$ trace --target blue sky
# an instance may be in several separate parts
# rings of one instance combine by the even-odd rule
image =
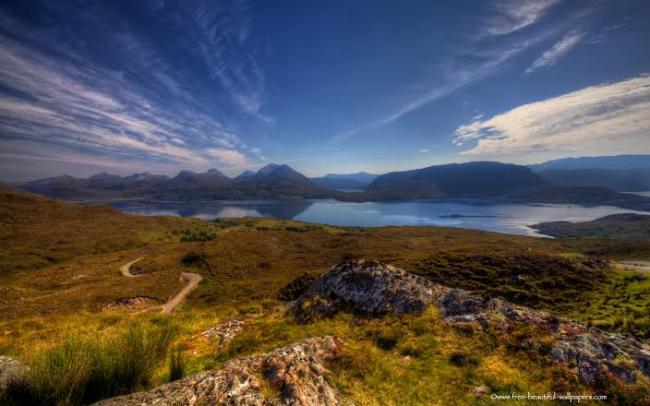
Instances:
[[[650,153],[650,1],[491,0],[487,1],[170,1],[4,1],[0,7],[0,180],[17,181],[66,173],[79,176],[100,172],[123,174],[146,171],[173,174],[182,169],[205,170],[214,166],[231,175],[272,162],[286,163],[310,176],[363,170],[378,173],[448,162],[487,160],[528,163],[569,156]]]

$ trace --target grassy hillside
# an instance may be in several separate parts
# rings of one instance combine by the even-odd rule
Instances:
[[[556,237],[586,237],[590,238],[597,237],[603,238],[650,239],[650,215],[630,214],[617,214],[603,217],[592,221],[572,223],[570,222],[549,222],[537,224],[532,227],[544,234]]]
[[[99,379],[95,373],[122,374],[107,358],[125,356],[126,346],[138,345],[145,352],[137,354],[148,363],[134,366],[139,375],[130,376],[121,390],[104,387],[80,395],[73,403],[159,384],[169,379],[171,363],[184,375],[220,366],[232,357],[261,352],[316,335],[333,334],[346,339],[345,355],[332,364],[332,380],[337,389],[359,404],[429,404],[470,403],[477,400],[472,389],[483,384],[493,391],[530,391],[542,393],[552,390],[588,391],[533,354],[519,350],[521,336],[503,338],[448,327],[437,310],[431,309],[421,316],[369,318],[347,313],[303,327],[285,314],[278,292],[302,273],[319,274],[343,259],[375,258],[451,287],[461,287],[573,318],[614,331],[625,331],[647,341],[650,322],[646,310],[650,305],[650,282],[634,272],[616,270],[604,261],[583,255],[581,246],[572,247],[564,241],[449,228],[419,227],[348,228],[264,219],[232,219],[206,222],[192,219],[128,216],[104,207],[82,207],[6,190],[2,192],[2,225],[3,271],[0,275],[0,354],[13,355],[42,372],[58,366],[57,376],[66,377],[76,368],[70,362],[82,353],[93,366],[79,385]],[[242,333],[220,350],[196,334],[219,323],[236,317],[250,322]],[[185,284],[178,279],[180,272],[199,273],[205,280],[171,316],[159,316],[157,305],[169,299]],[[121,265],[143,256],[137,265],[138,277],[128,279],[118,271]],[[124,299],[136,297],[145,300],[140,306],[120,307]],[[33,387],[46,392],[51,385],[62,385],[54,378]],[[159,344],[150,350],[143,344],[163,334]],[[182,368],[170,361],[176,353],[183,353]]]
[[[197,224],[199,220],[164,217],[147,217],[126,215],[106,206],[88,206],[72,205],[37,195],[0,188],[0,274],[42,268],[77,256],[110,252],[144,246],[153,242],[178,240],[177,235],[187,228]]]

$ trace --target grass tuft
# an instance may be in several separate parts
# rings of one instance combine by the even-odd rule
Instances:
[[[174,334],[174,329],[170,323],[154,325],[139,323],[133,323],[120,330],[111,333],[99,339],[69,335],[58,345],[38,351],[28,362],[29,368],[23,380],[12,387],[9,393],[9,403],[43,405],[70,405],[85,404],[104,398],[127,393],[147,384],[157,362],[163,357]]]

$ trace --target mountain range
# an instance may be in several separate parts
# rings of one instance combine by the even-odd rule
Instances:
[[[602,187],[621,192],[637,192],[650,190],[650,155],[620,155],[618,156],[584,157],[560,159],[529,166],[532,170],[547,180],[555,184],[565,186]]]
[[[364,172],[356,172],[358,173],[344,174],[328,174],[322,177],[311,178],[312,181],[318,185],[326,189],[346,191],[355,191],[362,190],[369,184],[376,179],[379,175],[372,174]]]
[[[643,188],[645,183],[623,176],[619,177],[617,185],[611,186],[613,176],[588,176],[592,172],[605,171],[609,174],[619,171],[639,173],[639,180],[648,181],[647,168],[623,168],[621,163],[617,169],[584,168],[582,160],[571,160],[572,166],[565,163],[535,165],[531,167],[495,162],[473,162],[430,166],[425,168],[374,175],[362,172],[353,174],[330,174],[317,178],[309,178],[286,165],[270,164],[255,172],[247,170],[233,179],[214,168],[202,173],[182,171],[174,177],[144,173],[121,177],[104,173],[85,178],[77,178],[67,175],[37,180],[17,185],[21,189],[57,198],[71,200],[142,199],[189,201],[263,199],[308,199],[329,198],[346,201],[404,201],[418,199],[465,198],[515,202],[568,203],[591,205],[610,205],[639,210],[650,210],[650,198],[616,192],[624,189],[624,182]],[[646,162],[636,156],[627,161]],[[570,181],[583,176],[584,183]],[[620,156],[606,161],[625,161]],[[554,174],[564,170],[564,176]]]

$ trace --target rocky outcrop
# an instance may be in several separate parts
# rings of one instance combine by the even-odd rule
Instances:
[[[318,315],[332,316],[340,309],[346,307],[356,311],[360,311],[376,315],[386,313],[402,314],[420,312],[438,296],[442,287],[429,282],[422,278],[389,265],[385,265],[376,261],[362,260],[347,261],[333,267],[323,275],[302,295],[290,306],[299,322],[308,322]]]
[[[0,355],[0,400],[5,392],[12,383],[13,382],[18,381],[22,378],[24,371],[24,367],[20,362],[13,358],[8,356],[4,356]]]
[[[336,390],[329,386],[324,377],[327,372],[324,363],[336,357],[342,344],[340,339],[330,336],[308,339],[308,340],[264,354],[231,360],[220,369],[202,373],[147,391],[105,400],[96,404],[106,406],[129,405],[217,405],[343,405],[343,399]]]
[[[569,320],[563,320],[543,312],[512,304],[499,299],[484,297],[464,290],[447,288],[401,270],[375,261],[360,260],[345,262],[335,266],[319,278],[306,292],[289,306],[298,322],[305,323],[319,317],[330,316],[345,308],[377,315],[385,313],[403,314],[420,312],[428,305],[437,305],[448,324],[455,325],[464,324],[486,332],[498,332],[500,337],[507,336],[521,327],[534,325],[539,335],[551,336],[553,344],[547,355],[551,362],[562,363],[572,369],[582,382],[592,385],[602,376],[614,377],[623,384],[636,384],[640,373],[650,379],[650,346],[625,335],[604,332]],[[532,336],[526,348],[541,350],[543,346]]]
[[[246,323],[241,320],[234,319],[219,324],[199,334],[200,337],[203,337],[210,341],[218,340],[218,348],[221,349],[226,343],[230,341],[242,330]]]
[[[126,297],[118,298],[106,304],[101,307],[101,311],[127,310],[138,309],[145,306],[150,306],[162,304],[163,302],[161,299],[153,297],[147,296],[133,296],[131,297]]]

